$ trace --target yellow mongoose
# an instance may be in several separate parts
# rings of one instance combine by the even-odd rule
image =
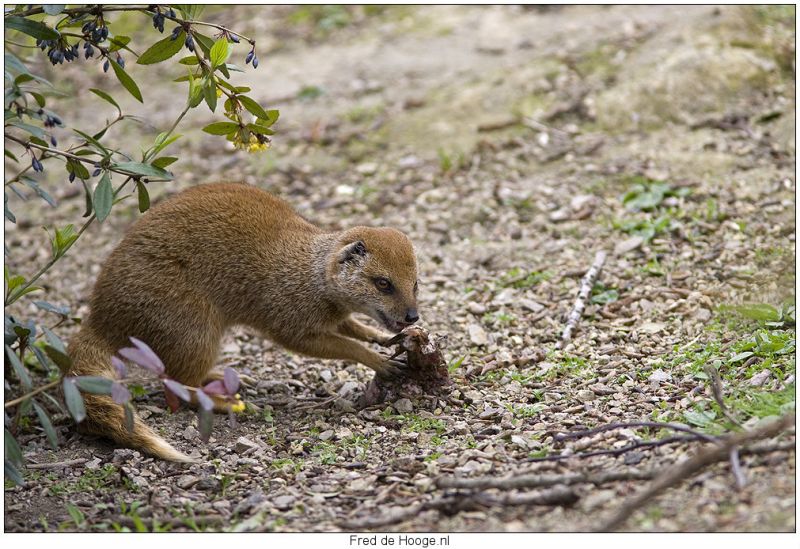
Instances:
[[[291,351],[317,357],[358,361],[381,374],[398,374],[404,363],[384,357],[356,340],[387,345],[392,336],[363,324],[350,316],[355,312],[365,313],[396,333],[417,320],[417,266],[411,242],[402,232],[389,228],[356,227],[342,232],[324,232],[296,214],[286,202],[264,191],[243,184],[227,183],[193,187],[154,207],[136,222],[105,262],[91,296],[89,314],[68,347],[73,364],[71,375],[115,376],[109,358],[133,336],[147,343],[163,360],[167,375],[189,386],[198,386],[210,379],[223,332],[232,325],[248,325]],[[136,417],[132,433],[125,426],[123,409],[106,396],[84,394],[87,417],[81,425],[84,430],[168,460],[189,461]]]

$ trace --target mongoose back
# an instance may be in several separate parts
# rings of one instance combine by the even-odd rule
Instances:
[[[129,345],[129,337],[134,336],[149,345],[163,361],[169,377],[196,388],[216,375],[212,371],[224,331],[234,325],[248,325],[287,349],[312,357],[358,361],[382,375],[398,375],[404,364],[373,351],[361,341],[387,345],[392,335],[361,323],[350,315],[357,312],[370,316],[394,333],[417,321],[417,266],[412,244],[402,232],[391,228],[356,227],[340,232],[324,232],[295,213],[286,202],[262,190],[244,184],[226,183],[195,186],[152,208],[133,225],[102,267],[91,297],[89,313],[69,345],[73,375],[115,376],[109,359],[120,348]],[[125,427],[124,410],[107,396],[85,394],[87,417],[81,425],[82,429],[167,460],[189,462],[190,458],[172,447],[136,417],[132,432]]]

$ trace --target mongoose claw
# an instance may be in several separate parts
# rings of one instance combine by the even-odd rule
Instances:
[[[386,340],[382,343],[383,346],[388,347],[395,345],[401,342],[405,336],[402,332],[401,332]]]
[[[406,360],[388,359],[381,365],[381,369],[377,371],[378,376],[386,379],[404,377],[408,366]]]

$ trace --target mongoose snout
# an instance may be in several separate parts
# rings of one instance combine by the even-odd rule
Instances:
[[[210,376],[225,329],[235,325],[248,325],[289,350],[314,357],[358,361],[382,375],[402,375],[404,362],[378,353],[363,343],[389,344],[394,336],[357,321],[351,313],[364,313],[395,333],[418,321],[416,256],[410,239],[394,228],[360,226],[341,232],[326,232],[297,215],[286,202],[262,190],[243,184],[226,183],[193,187],[157,205],[136,222],[103,265],[90,301],[90,311],[68,349],[74,365],[71,374],[114,377],[109,358],[133,336],[148,344],[164,362],[167,375],[188,386],[199,386]],[[87,399],[86,429],[168,460],[189,459],[164,441],[137,418],[133,433],[124,428],[124,411],[108,397]]]

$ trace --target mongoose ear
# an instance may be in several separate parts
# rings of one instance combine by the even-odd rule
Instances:
[[[339,264],[354,260],[356,257],[362,257],[366,256],[367,250],[364,242],[360,240],[349,244],[342,248],[339,254]]]

